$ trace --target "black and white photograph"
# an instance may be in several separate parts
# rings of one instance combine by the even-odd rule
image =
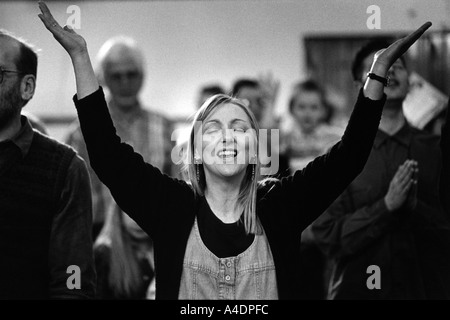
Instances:
[[[146,300],[144,310],[168,308],[167,315],[192,318],[277,317],[285,311],[316,303],[316,312],[332,300],[450,300],[450,116],[448,111],[450,88],[450,1],[386,0],[206,0],[72,1],[0,0],[0,301],[62,300],[126,301]]]

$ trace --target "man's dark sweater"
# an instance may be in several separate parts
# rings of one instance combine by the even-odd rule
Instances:
[[[75,154],[74,150],[32,129],[26,117],[21,116],[22,129],[11,139],[0,142],[0,299],[49,299],[94,298],[95,273],[93,260],[91,232],[91,203],[88,173],[84,161]],[[82,288],[71,290],[67,285],[67,280],[71,275],[67,273],[68,266],[78,266]]]

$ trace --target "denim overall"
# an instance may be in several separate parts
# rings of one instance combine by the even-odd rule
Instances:
[[[184,258],[179,294],[179,299],[189,300],[204,299],[234,300],[255,299],[278,299],[275,267],[271,251],[265,234],[256,235],[251,245],[242,253],[234,257],[218,258],[207,248],[201,239],[196,218],[188,240]]]

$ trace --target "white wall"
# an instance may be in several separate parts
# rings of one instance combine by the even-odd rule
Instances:
[[[435,30],[450,22],[450,1],[376,0],[369,1],[353,0],[256,1],[231,0],[225,1],[53,1],[47,3],[60,23],[64,25],[70,14],[65,12],[70,5],[78,5],[81,10],[81,29],[77,31],[86,38],[93,58],[102,43],[111,36],[125,34],[136,38],[146,53],[147,63],[147,80],[141,96],[147,105],[170,116],[187,116],[193,111],[198,87],[207,82],[221,82],[228,88],[234,79],[240,76],[255,76],[262,72],[271,71],[282,83],[277,109],[278,113],[285,109],[291,85],[302,77],[304,72],[302,36],[308,34],[378,33],[411,30],[429,20],[433,22]],[[56,115],[75,116],[75,111],[71,99],[75,91],[74,77],[68,57],[43,26],[38,16],[37,1],[0,1],[0,28],[4,28],[24,37],[41,49],[37,93],[26,109],[40,116]],[[381,30],[368,30],[366,23],[368,16],[365,9],[373,3],[381,8]]]

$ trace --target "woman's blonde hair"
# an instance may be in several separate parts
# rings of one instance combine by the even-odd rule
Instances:
[[[256,158],[253,164],[247,165],[246,173],[240,187],[238,198],[238,206],[243,208],[243,220],[245,229],[247,233],[260,234],[262,230],[258,222],[256,215],[256,202],[259,174],[260,170],[259,151],[259,126],[255,117],[246,105],[241,100],[225,94],[216,94],[205,101],[194,116],[190,133],[187,149],[187,156],[185,169],[196,196],[203,196],[206,188],[206,183],[203,165],[196,158],[196,151],[201,153],[201,150],[197,151],[195,148],[197,139],[201,139],[202,133],[198,125],[207,119],[210,114],[220,106],[231,103],[243,109],[249,118],[251,127],[256,133]]]

